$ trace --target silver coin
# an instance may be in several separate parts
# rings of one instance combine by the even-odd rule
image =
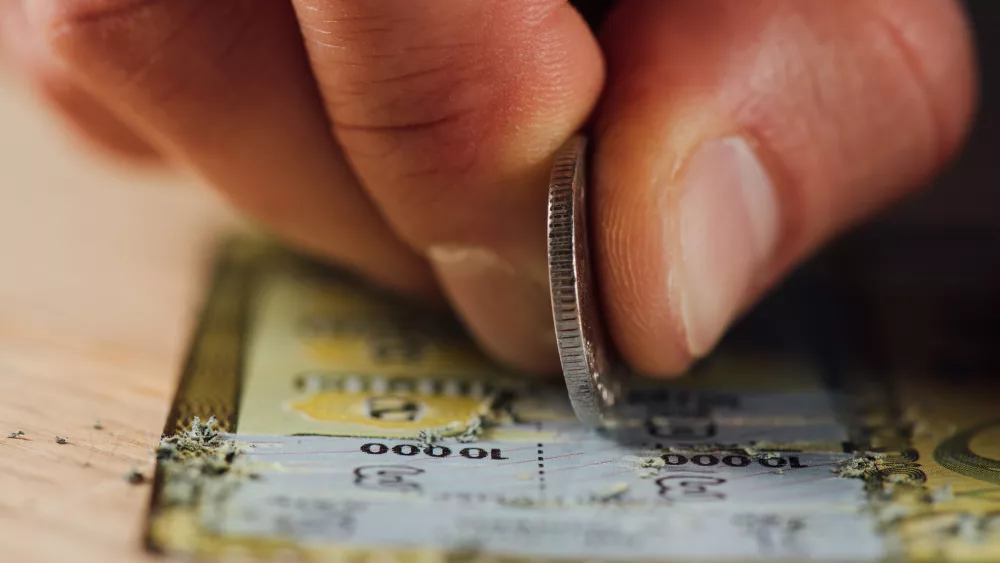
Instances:
[[[582,423],[592,427],[604,426],[609,423],[621,390],[624,374],[613,357],[602,323],[599,301],[591,267],[588,237],[588,211],[586,193],[586,160],[587,142],[585,137],[576,136],[560,149],[555,158],[549,186],[547,231],[548,235],[548,264],[552,309],[562,370],[574,411]]]

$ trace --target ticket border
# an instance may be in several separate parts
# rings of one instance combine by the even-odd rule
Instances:
[[[238,415],[242,365],[248,326],[248,305],[255,281],[254,272],[261,257],[271,249],[264,241],[235,236],[222,241],[213,257],[209,274],[209,289],[203,295],[197,322],[189,340],[179,382],[162,432],[162,436],[169,436],[187,428],[195,415],[203,420],[215,417],[219,429],[226,432],[234,431]],[[153,529],[161,505],[165,474],[157,467],[152,482],[152,491],[147,508],[142,542],[148,551],[165,556],[169,550],[157,543]],[[212,363],[209,358],[216,353],[220,343],[211,336],[236,335],[228,344],[225,361]],[[209,404],[197,398],[199,392],[206,392],[216,400]],[[215,378],[206,377],[207,370],[213,370]]]

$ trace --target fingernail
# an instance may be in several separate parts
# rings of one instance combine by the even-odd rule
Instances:
[[[427,254],[446,292],[476,339],[493,357],[510,366],[532,372],[550,373],[559,367],[552,318],[547,288],[540,286],[518,272],[513,265],[489,249],[479,247],[437,246],[429,249]]]
[[[702,356],[714,347],[741,307],[751,286],[772,254],[778,238],[778,205],[772,181],[749,145],[742,138],[732,137],[705,142],[689,160],[681,182],[679,221],[682,260],[676,271],[676,282],[671,289],[680,304],[689,352],[696,357]]]

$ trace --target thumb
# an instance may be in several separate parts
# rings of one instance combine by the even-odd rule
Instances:
[[[593,187],[595,255],[609,327],[623,356],[636,369],[649,373],[676,374],[713,347],[730,323],[803,257],[844,228],[926,182],[955,152],[965,133],[973,105],[974,80],[969,35],[957,2],[934,0],[882,0],[867,2],[763,2],[624,0],[602,30],[609,77],[596,131]]]

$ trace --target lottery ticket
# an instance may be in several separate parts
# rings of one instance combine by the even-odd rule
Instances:
[[[585,430],[577,421],[560,380],[546,381],[503,370],[480,353],[451,316],[381,293],[343,273],[315,264],[265,240],[232,240],[223,250],[157,456],[159,461],[146,538],[151,549],[176,556],[209,560],[232,556],[261,561],[759,561],[993,560],[1000,556],[1000,454],[995,446],[1000,429],[994,397],[926,385],[913,378],[904,384],[855,360],[828,330],[839,325],[830,300],[809,283],[793,285],[741,325],[714,354],[681,379],[636,392],[659,405],[656,415],[626,432]]]

